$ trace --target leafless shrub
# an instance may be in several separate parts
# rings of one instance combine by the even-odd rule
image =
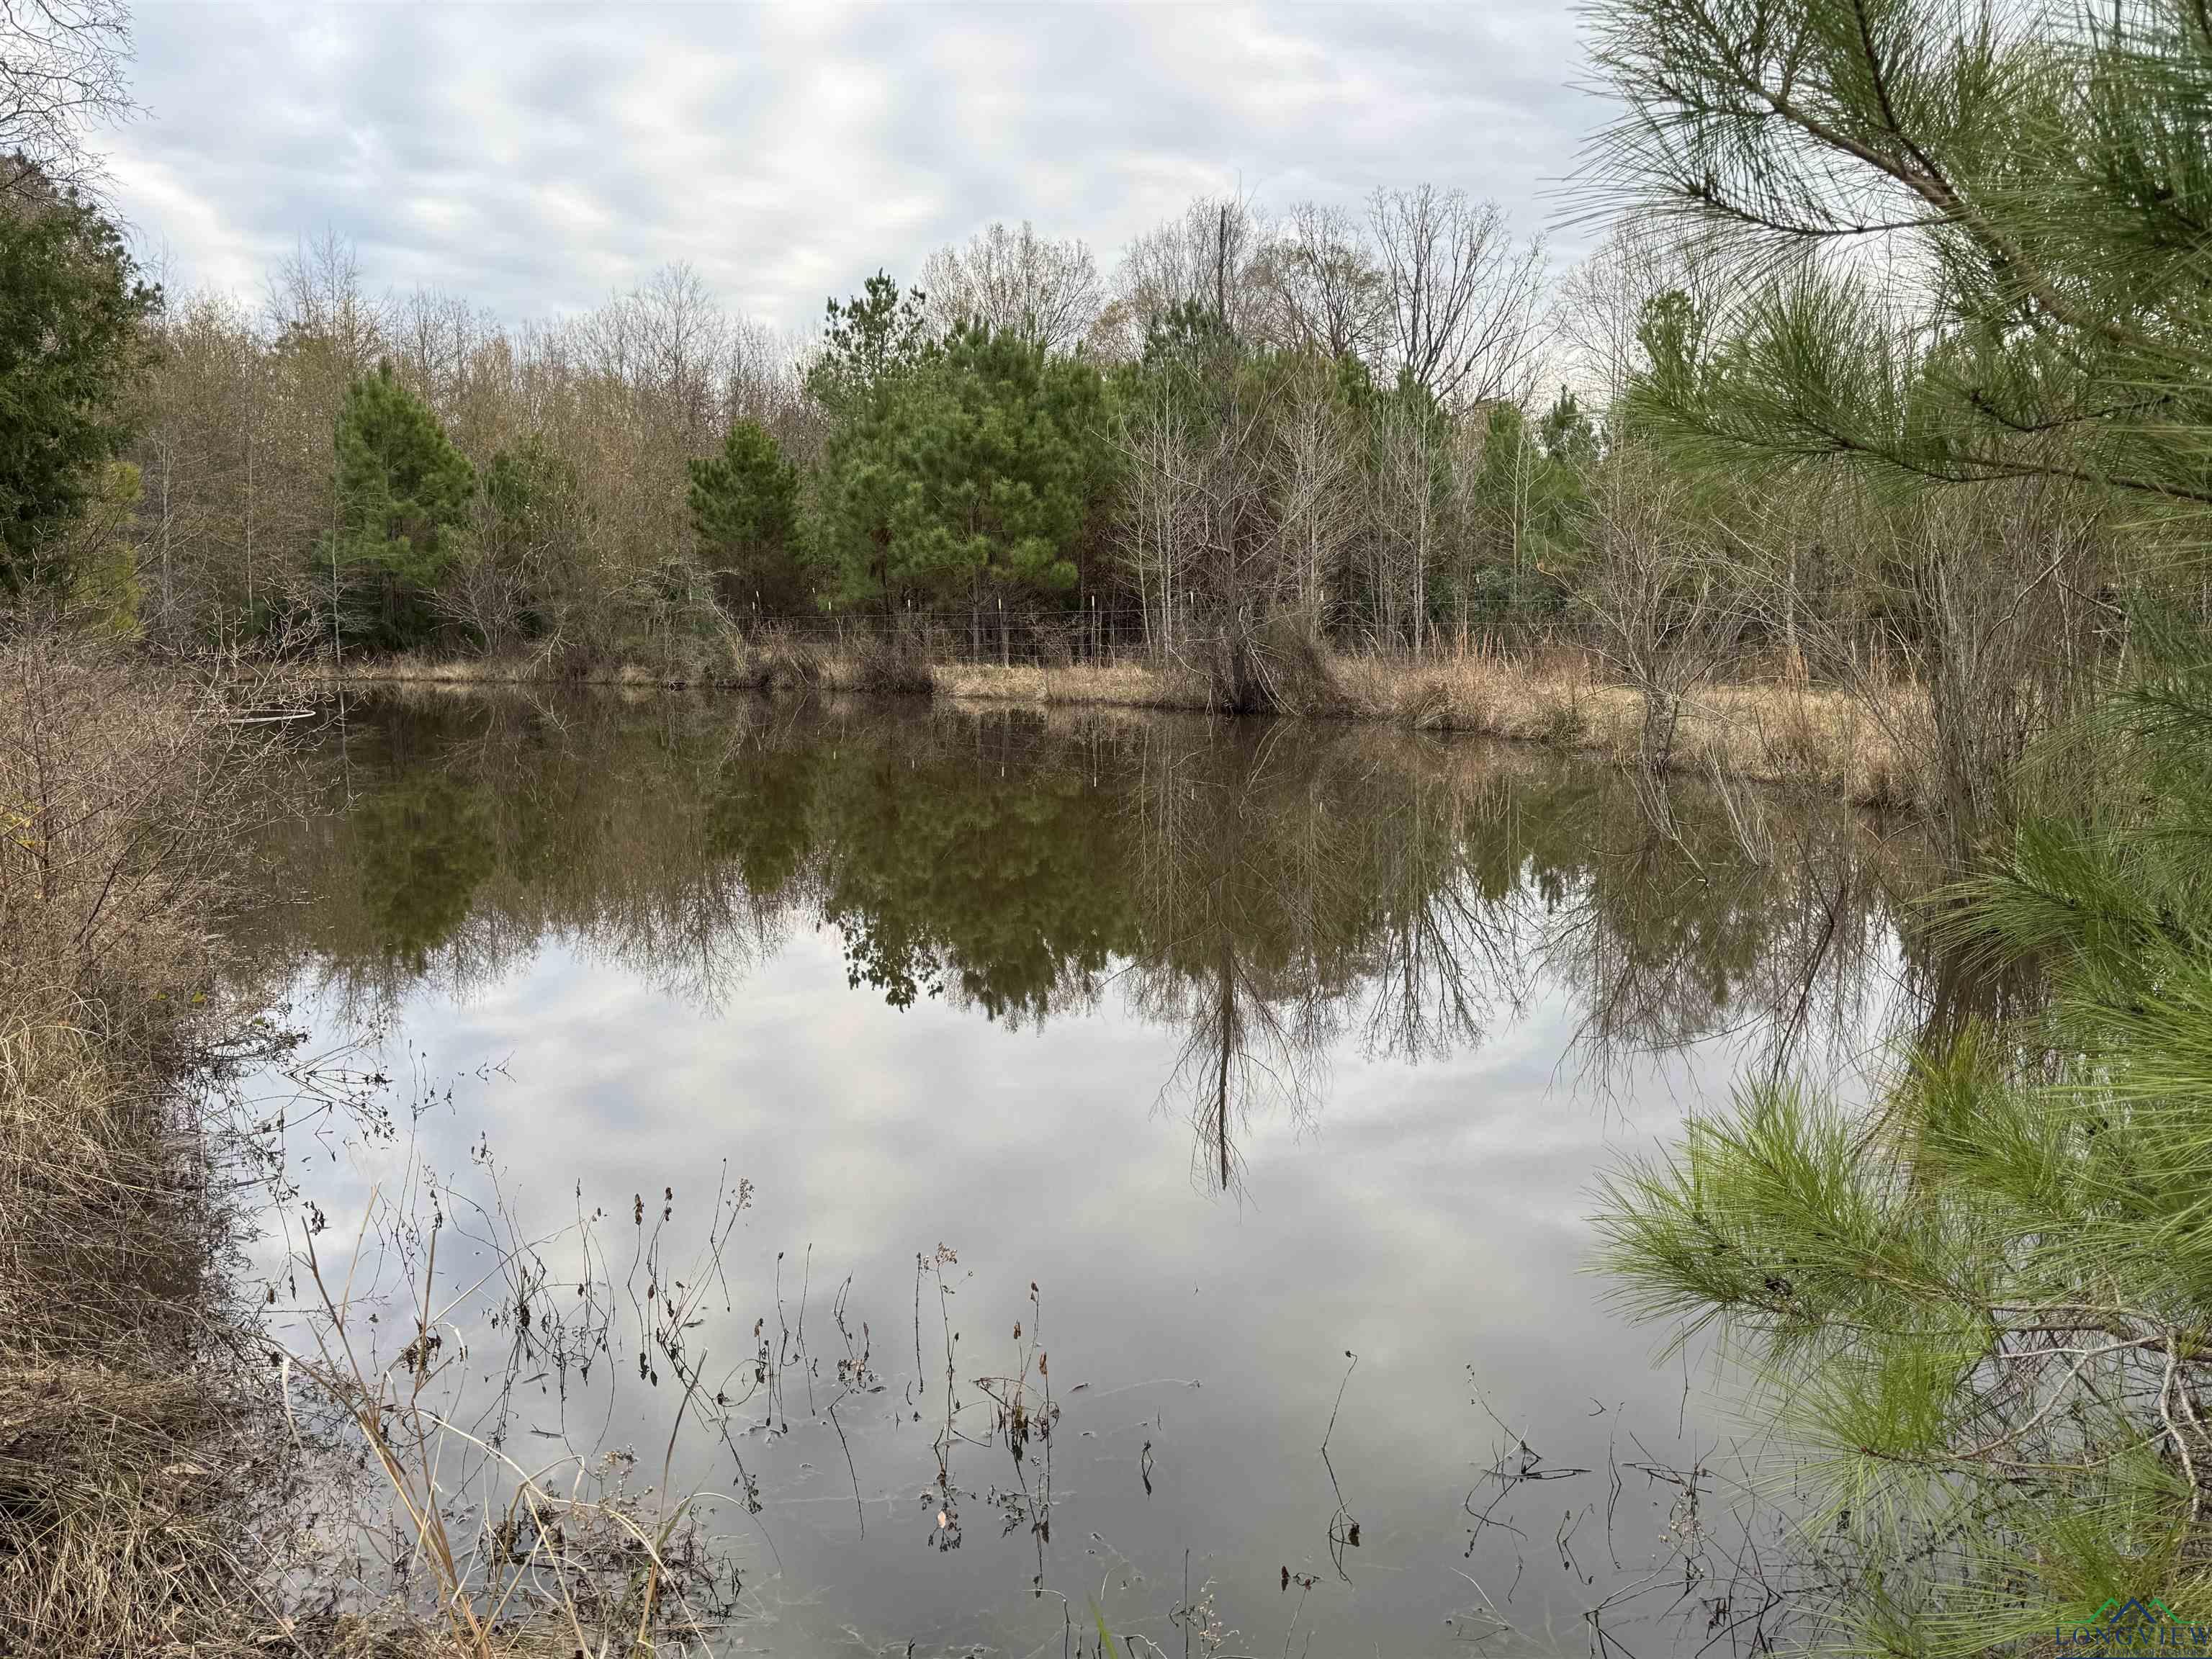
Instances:
[[[1164,383],[1124,415],[1118,436],[1130,477],[1117,526],[1122,558],[1141,595],[1155,654],[1164,665],[1204,673],[1217,707],[1239,712],[1324,713],[1340,702],[1322,641],[1325,581],[1315,562],[1345,540],[1355,507],[1347,474],[1327,455],[1328,419],[1313,386],[1266,386],[1225,360],[1206,372],[1188,371],[1187,389],[1210,405],[1194,416],[1188,399]]]
[[[929,657],[922,640],[915,630],[900,628],[866,637],[854,653],[849,668],[852,690],[878,695],[929,695],[933,688]]]
[[[2124,617],[2104,595],[2110,543],[2104,502],[2094,489],[2051,480],[2021,479],[1887,504],[1838,488],[1803,500],[1778,495],[1741,561],[1761,633],[1786,644],[1783,678],[1809,674],[1844,691],[1890,759],[1886,776],[1863,780],[1863,794],[1918,803],[1946,824],[1960,850],[2013,816],[2012,792],[2033,742],[2062,724],[2109,665]],[[1801,578],[1808,562],[1818,570],[1809,591]]]
[[[804,691],[819,684],[824,675],[819,653],[806,643],[794,640],[780,629],[763,632],[747,649],[738,673],[738,682],[769,694],[784,695]]]
[[[1329,655],[1322,645],[1312,617],[1293,607],[1279,607],[1257,615],[1244,606],[1227,611],[1208,643],[1209,678],[1218,706],[1234,711],[1310,715],[1334,713],[1342,706],[1342,696]]]
[[[1645,775],[1656,775],[1668,769],[1688,695],[1718,672],[1736,655],[1747,622],[1730,565],[1717,548],[1706,521],[1688,500],[1689,485],[1638,452],[1625,448],[1601,464],[1593,482],[1591,568],[1583,598],[1606,663],[1644,702],[1638,763]]]
[[[480,643],[484,655],[495,658],[510,653],[522,639],[524,615],[528,608],[529,586],[524,570],[478,550],[464,558],[436,589],[430,602],[435,614]]]
[[[265,747],[270,732],[306,713],[292,686],[234,661],[184,672],[34,629],[0,653],[0,927],[18,964],[59,989],[87,993],[118,980],[166,994],[205,971],[204,920],[221,903],[241,826],[263,807],[262,782],[242,761]]]

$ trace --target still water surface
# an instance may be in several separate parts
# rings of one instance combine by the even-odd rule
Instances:
[[[1722,1566],[1777,1522],[1731,1488],[1741,1458],[1723,1373],[1621,1320],[1589,1268],[1594,1183],[1624,1155],[1656,1152],[1689,1110],[1785,1058],[1855,1089],[1911,978],[1890,904],[1900,850],[1875,824],[1770,800],[1677,794],[1670,836],[1616,775],[1530,752],[1347,726],[702,700],[542,700],[469,695],[356,703],[309,755],[319,809],[269,847],[270,905],[248,924],[319,1050],[368,1042],[372,1112],[302,1117],[289,1157],[336,1242],[428,1174],[447,1184],[445,1269],[468,1279],[476,1243],[507,1224],[538,1245],[547,1276],[457,1306],[453,1412],[527,1462],[631,1445],[653,1486],[677,1422],[672,1481],[729,1495],[714,1514],[744,1582],[735,1640],[769,1652],[1058,1652],[1094,1618],[1181,1653],[1414,1653],[1618,1644],[1634,1655],[1745,1648],[1757,1594]],[[586,1273],[680,1304],[676,1352],[617,1335],[591,1368],[550,1360]],[[402,1264],[364,1273],[389,1293]]]

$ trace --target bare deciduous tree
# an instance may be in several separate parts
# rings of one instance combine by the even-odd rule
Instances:
[[[1125,412],[1116,440],[1125,463],[1125,481],[1116,526],[1118,550],[1124,567],[1134,582],[1155,650],[1171,656],[1176,648],[1176,617],[1188,602],[1188,578],[1185,567],[1190,526],[1196,516],[1198,457],[1189,418],[1169,388],[1155,383],[1139,403]]]
[[[1526,401],[1542,342],[1537,311],[1545,261],[1540,243],[1516,244],[1502,208],[1493,202],[1471,202],[1462,191],[1423,186],[1375,192],[1369,202],[1369,221],[1387,280],[1387,344],[1390,362],[1448,406],[1466,407],[1498,399]]]
[[[1133,240],[1123,256],[1115,276],[1115,305],[1109,309],[1122,335],[1118,348],[1131,356],[1142,346],[1146,332],[1154,320],[1193,302],[1222,320],[1237,337],[1249,339],[1261,337],[1272,295],[1262,278],[1266,228],[1249,201],[1242,198],[1198,198],[1181,216]]]
[[[1715,251],[1676,224],[1623,222],[1583,262],[1569,271],[1559,284],[1551,312],[1564,374],[1593,393],[1600,410],[1611,408],[1633,375],[1649,365],[1640,334],[1650,304],[1670,291],[1686,295],[1697,319],[1716,317],[1727,284],[1723,264]]]
[[[1687,696],[1733,659],[1745,633],[1747,617],[1734,561],[1717,545],[1707,515],[1696,507],[1691,483],[1640,449],[1621,445],[1601,462],[1593,480],[1590,562],[1581,599],[1596,628],[1598,649],[1621,680],[1638,692],[1644,706],[1638,757],[1642,778],[1655,780],[1668,770]]]
[[[800,408],[803,394],[799,368],[799,347],[796,342],[753,319],[738,319],[732,321],[726,337],[723,380],[722,413],[724,426],[740,419],[750,419],[768,427],[787,426]]]
[[[1048,350],[1068,350],[1084,339],[1097,320],[1103,304],[1103,289],[1095,258],[1080,239],[1043,239],[1026,220],[1017,229],[996,221],[970,239],[965,247],[941,246],[927,259],[921,278],[929,321],[940,333],[966,318],[1036,340]]]
[[[1327,631],[1341,601],[1336,580],[1363,528],[1358,447],[1346,411],[1329,385],[1303,375],[1289,387],[1276,420],[1273,460],[1276,532],[1284,589],[1315,633]]]
[[[729,347],[730,322],[696,268],[680,262],[658,270],[635,297],[653,378],[687,447],[696,453],[710,448],[720,434],[720,369]]]
[[[388,301],[373,300],[364,292],[358,254],[352,243],[327,226],[317,238],[303,239],[268,278],[267,307],[270,319],[280,335],[301,342],[319,342],[328,348],[343,374],[349,377],[366,373],[389,346],[392,309]]]
[[[477,344],[496,326],[459,295],[420,287],[392,308],[388,327],[398,372],[416,392],[434,407],[449,409],[460,394]]]
[[[1326,559],[1346,533],[1349,465],[1329,440],[1340,434],[1328,410],[1311,406],[1322,386],[1297,387],[1255,368],[1231,342],[1219,342],[1212,354],[1188,360],[1152,378],[1141,401],[1123,413],[1120,442],[1126,462],[1120,529],[1123,559],[1141,587],[1162,649],[1205,674],[1224,708],[1297,712],[1334,696],[1334,687],[1316,641],[1325,586],[1312,559]]]
[[[1303,202],[1293,208],[1285,225],[1267,248],[1267,273],[1285,343],[1364,362],[1373,359],[1386,333],[1387,284],[1358,223],[1340,210]]]
[[[132,52],[129,11],[123,0],[12,0],[0,8],[0,195],[40,191],[59,184],[84,187],[97,180],[100,166],[84,146],[89,127],[126,118],[136,111],[123,76]]]
[[[1375,414],[1370,554],[1376,628],[1393,646],[1409,639],[1417,657],[1426,644],[1431,573],[1438,564],[1448,536],[1451,453],[1449,428],[1431,409],[1413,398],[1395,397],[1379,400]]]

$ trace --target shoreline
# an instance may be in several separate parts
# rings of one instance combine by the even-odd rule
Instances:
[[[938,663],[891,672],[855,653],[767,659],[742,673],[656,671],[632,662],[582,672],[551,672],[530,659],[381,658],[315,678],[331,685],[567,686],[784,694],[817,692],[924,696],[957,704],[1147,709],[1224,714],[1199,672],[1133,660],[1052,666]],[[1534,658],[1469,653],[1425,659],[1337,657],[1328,662],[1336,694],[1321,708],[1250,718],[1369,722],[1414,731],[1479,736],[1591,757],[1627,769],[1641,765],[1644,699],[1636,688],[1600,678],[1584,653],[1559,652]],[[1815,789],[1860,807],[1902,810],[1923,804],[1914,763],[1899,736],[1925,721],[1925,695],[1904,684],[1887,690],[1881,708],[1850,692],[1795,678],[1701,687],[1683,696],[1679,730],[1662,772]]]

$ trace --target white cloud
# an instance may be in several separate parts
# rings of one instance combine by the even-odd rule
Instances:
[[[136,88],[151,115],[114,136],[118,204],[149,246],[167,251],[173,281],[256,292],[267,266],[327,226],[356,243],[372,283],[447,287],[513,319],[582,309],[671,260],[689,259],[730,304],[784,329],[811,329],[826,293],[850,291],[879,265],[909,276],[929,249],[1000,216],[1088,239],[1109,264],[1125,242],[1201,191],[1242,189],[1275,206],[1307,196],[1352,204],[1376,185],[1433,180],[1502,200],[1525,232],[1542,228],[1595,106],[1567,86],[1577,52],[1571,12],[1542,0],[1446,8],[1054,7],[277,7],[170,3],[140,11]]]

